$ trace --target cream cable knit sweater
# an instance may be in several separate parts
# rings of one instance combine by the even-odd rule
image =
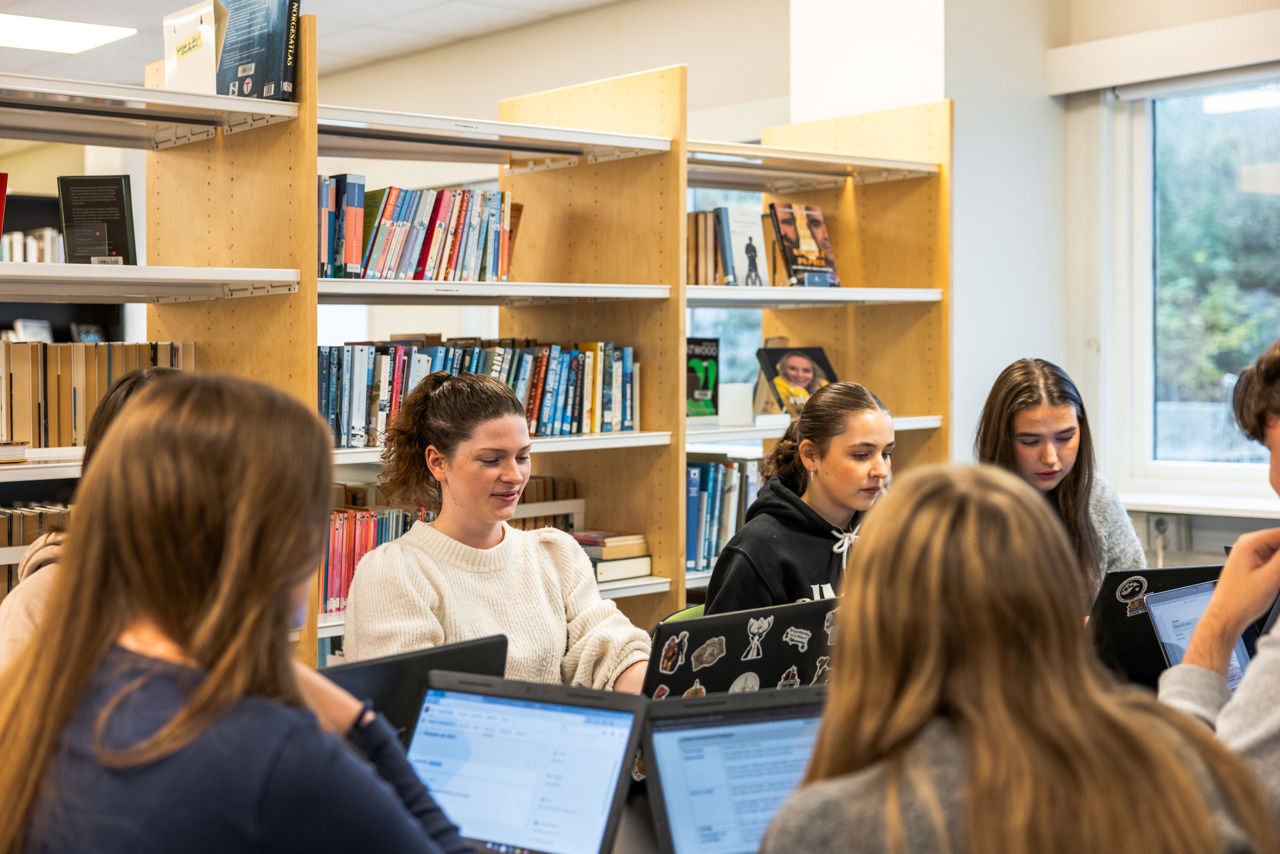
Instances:
[[[552,528],[526,532],[504,525],[504,540],[492,549],[474,549],[459,542],[418,521],[405,535],[370,552],[358,564],[347,602],[344,646],[348,660],[355,661],[497,634],[508,636],[507,679],[608,689],[626,667],[649,658],[651,641],[645,632],[633,626],[611,601],[601,599],[590,562],[581,547],[568,535]]]

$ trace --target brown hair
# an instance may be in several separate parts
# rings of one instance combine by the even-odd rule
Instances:
[[[763,479],[775,478],[797,495],[802,495],[808,482],[799,451],[800,443],[807,439],[816,445],[821,456],[825,456],[832,440],[847,429],[847,417],[866,411],[888,411],[887,407],[869,390],[858,383],[844,381],[829,384],[814,392],[805,403],[798,417],[792,421],[783,437],[761,464],[760,468]]]
[[[1075,384],[1061,367],[1042,359],[1021,359],[1006,367],[996,379],[983,407],[975,439],[975,454],[979,462],[993,464],[1012,472],[1018,472],[1013,433],[1014,417],[1018,412],[1043,405],[1052,407],[1073,406],[1079,425],[1079,440],[1076,461],[1072,469],[1047,496],[1062,520],[1077,558],[1071,565],[1080,566],[1096,580],[1101,562],[1101,546],[1089,513],[1089,500],[1093,489],[1095,461],[1090,428],[1082,398]]]
[[[390,500],[410,506],[439,507],[440,486],[426,465],[425,453],[428,446],[434,446],[446,457],[450,457],[460,443],[468,440],[479,423],[509,415],[525,416],[525,409],[510,388],[495,378],[486,375],[468,374],[457,376],[441,371],[429,375],[418,384],[405,400],[396,419],[387,432],[380,486]]]
[[[95,409],[86,431],[83,465],[87,466],[103,437],[107,428],[115,419],[126,402],[154,380],[180,373],[177,369],[165,367],[149,367],[128,372],[118,378],[110,387]]]
[[[1235,418],[1243,432],[1253,440],[1263,443],[1268,421],[1280,415],[1280,341],[1277,341],[1251,365],[1242,371],[1235,385],[1233,395],[1233,407]]]
[[[244,695],[260,695],[298,706],[302,703],[293,675],[288,633],[295,587],[312,575],[323,554],[331,475],[331,441],[326,427],[309,407],[259,383],[231,377],[182,374],[149,385],[130,402],[103,437],[98,455],[84,473],[71,522],[64,571],[58,574],[48,609],[27,647],[0,675],[0,794],[0,852],[19,851],[62,731],[78,706],[92,674],[122,631],[141,616],[151,619],[206,674],[181,710],[152,736],[121,752],[108,752],[99,745],[105,722],[134,684],[110,701],[96,724],[100,761],[113,766],[140,764],[167,756],[189,743]]]
[[[1021,478],[991,466],[932,466],[903,475],[869,515],[844,581],[828,699],[805,783],[834,778],[879,765],[885,772],[886,837],[895,850],[905,849],[903,803],[912,793],[933,812],[937,849],[1014,852],[1198,852],[1216,849],[1213,814],[1201,787],[1208,779],[1259,850],[1275,850],[1275,831],[1249,770],[1201,725],[1162,705],[1146,692],[1118,685],[1097,661],[1080,615],[1091,590],[1084,577],[1057,569],[1072,558],[1070,545],[1055,514]],[[908,754],[927,725],[943,719],[961,742],[968,766],[962,792],[937,791]],[[951,801],[963,809],[962,839],[950,839],[939,804]]]

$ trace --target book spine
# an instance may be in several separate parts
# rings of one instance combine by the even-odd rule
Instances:
[[[621,385],[623,402],[620,423],[620,430],[625,431],[634,431],[634,398],[635,390],[633,386],[633,348],[628,346],[621,348]]]
[[[376,234],[370,248],[369,259],[364,269],[364,279],[374,279],[378,278],[377,272],[383,262],[392,230],[392,217],[400,197],[400,190],[396,187],[388,187],[384,196],[381,217],[376,229]]]
[[[351,397],[353,350],[352,345],[343,345],[342,376],[344,385],[342,389],[341,406],[340,447],[345,448],[350,447],[352,414],[351,409]]]
[[[575,372],[576,384],[573,395],[573,404],[569,430],[569,435],[579,435],[582,431],[582,426],[584,391],[586,384],[585,378],[586,364],[586,354],[582,352],[577,352],[575,358]]]
[[[614,346],[612,342],[605,342],[603,346],[603,357],[600,375],[602,387],[600,421],[600,432],[612,432],[613,393],[612,368]]]
[[[457,192],[449,190],[445,190],[441,192],[442,198],[438,218],[433,231],[431,248],[428,263],[425,269],[423,279],[428,280],[440,280],[440,267],[448,244],[451,226],[459,196]]]
[[[536,428],[542,400],[542,396],[550,354],[550,348],[546,344],[539,347],[535,362],[533,377],[530,387],[527,408],[527,416],[530,431],[536,435]]]
[[[511,216],[512,196],[511,192],[503,192],[502,232],[500,256],[500,282],[507,282],[509,277],[511,234]]]
[[[528,400],[530,381],[530,375],[535,356],[534,351],[526,349],[520,352],[518,361],[519,365],[514,392],[522,404],[528,409]]]
[[[537,425],[535,431],[536,435],[549,435],[550,426],[555,416],[556,393],[558,389],[560,370],[560,346],[553,343],[550,348],[542,401]]]
[[[697,538],[696,533],[698,496],[700,489],[700,471],[695,464],[686,464],[686,541],[685,545],[686,555],[685,567],[687,571],[695,571],[698,563],[696,555]]]
[[[729,215],[728,208],[722,206],[714,209],[714,220],[716,235],[716,243],[717,255],[722,272],[724,285],[737,285],[737,279],[735,275],[732,247],[729,224]]]
[[[332,275],[336,278],[346,278],[346,243],[347,237],[346,230],[348,221],[346,210],[349,198],[346,192],[346,177],[342,175],[333,176],[337,207],[335,214],[337,224],[334,251],[335,264]]]
[[[428,277],[433,248],[438,249],[437,237],[441,229],[440,224],[441,211],[442,207],[446,210],[451,193],[447,190],[440,190],[435,196],[432,202],[431,209],[426,219],[426,228],[419,256],[413,274],[413,279],[422,280]]]
[[[364,202],[365,180],[363,176],[355,175],[347,175],[347,184],[348,201],[347,210],[346,278],[357,279],[362,275],[361,265],[362,259],[360,236],[363,232]]]
[[[563,435],[567,433],[567,420],[568,412],[571,408],[570,396],[573,380],[572,374],[573,362],[573,352],[562,352],[561,357],[559,388],[557,394],[556,413],[553,419],[549,432],[553,436]]]

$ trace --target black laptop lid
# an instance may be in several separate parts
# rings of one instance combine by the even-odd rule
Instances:
[[[695,619],[659,623],[642,693],[656,699],[731,692],[736,693],[826,683],[830,664],[831,646],[835,633],[837,598],[713,615]]]
[[[507,652],[507,638],[501,634],[412,652],[335,666],[323,669],[324,675],[360,699],[370,701],[399,732],[403,743],[407,746],[427,688],[427,675],[434,670],[445,670],[500,677],[504,674]]]
[[[1166,668],[1165,657],[1144,605],[1146,595],[1216,580],[1222,569],[1221,565],[1206,565],[1111,571],[1104,576],[1090,614],[1090,627],[1097,651],[1103,663],[1126,680],[1155,689],[1161,672]]]
[[[458,825],[464,838],[483,851],[581,853],[611,850],[625,799],[632,762],[640,739],[647,701],[638,695],[514,681],[436,671],[428,677],[428,687],[408,752],[409,762],[451,821]]]
[[[720,695],[651,704],[645,728],[644,752],[650,805],[660,846],[666,854],[714,854],[758,851],[766,830],[784,800],[798,786],[812,754],[826,696],[825,685],[792,690]]]

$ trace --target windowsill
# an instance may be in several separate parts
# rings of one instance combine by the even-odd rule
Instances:
[[[1131,512],[1161,513],[1244,518],[1280,519],[1280,499],[1273,495],[1266,497],[1194,494],[1171,492],[1154,492],[1120,491],[1119,496],[1126,509]]]

